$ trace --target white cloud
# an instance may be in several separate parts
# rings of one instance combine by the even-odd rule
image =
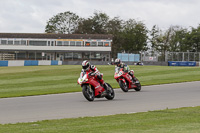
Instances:
[[[50,18],[57,14],[62,12],[69,11],[75,13],[81,17],[86,17],[92,16],[95,10],[104,12],[112,18],[118,16],[123,19],[127,19],[131,18],[143,21],[150,30],[155,24],[162,28],[166,28],[172,25],[179,25],[187,28],[190,26],[197,27],[200,22],[200,14],[199,16],[200,8],[200,1],[196,0],[142,0],[128,0],[124,1],[118,0],[5,0],[0,0],[0,32],[4,32],[37,33],[43,33],[45,29],[46,23]]]

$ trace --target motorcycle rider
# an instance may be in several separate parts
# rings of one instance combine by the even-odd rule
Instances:
[[[98,69],[96,69],[98,68],[93,65],[91,65],[89,61],[85,60],[82,62],[82,72],[87,72],[85,71],[90,72],[91,72],[95,74],[95,78],[101,83],[99,84],[102,84],[107,93],[108,88],[107,90],[107,86],[108,87],[106,83],[104,81]]]
[[[134,71],[132,70],[130,70],[129,66],[127,64],[123,63],[122,62],[118,57],[116,60],[115,58],[115,64],[116,66],[114,67],[123,68],[123,70],[124,72],[129,74],[132,78],[133,82],[136,82],[136,79],[134,75]]]

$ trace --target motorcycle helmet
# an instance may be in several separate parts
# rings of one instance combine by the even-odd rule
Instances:
[[[118,67],[121,63],[121,60],[118,58],[116,60],[115,58],[115,63]]]
[[[85,59],[82,63],[82,66],[83,70],[88,71],[90,67],[90,63],[86,60]]]

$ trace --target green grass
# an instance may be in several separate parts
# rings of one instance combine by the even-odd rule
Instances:
[[[81,69],[81,65],[65,65],[61,66],[37,66],[15,67],[0,67],[0,98],[11,97],[28,96],[35,95],[54,94],[58,93],[73,92],[81,91],[81,87],[77,84],[77,80],[79,76]],[[143,86],[147,85],[164,84],[181,82],[194,81],[200,81],[200,67],[179,67],[157,66],[130,66],[135,72],[136,77],[140,80]],[[109,83],[115,88],[119,88],[118,84],[114,78],[114,66],[105,65],[97,66],[101,73],[104,73],[104,80]]]
[[[0,133],[77,133],[81,132],[90,133],[200,133],[200,107],[193,107],[191,108],[170,109],[147,112],[131,114],[124,114],[108,116],[96,117],[73,118],[73,119],[49,120],[42,121],[30,123],[24,123],[10,124],[0,125]]]
[[[193,108],[170,109],[132,114],[125,114],[97,117],[89,117],[69,119],[53,120],[48,120],[30,123],[5,124],[5,125],[0,124],[0,133],[77,133],[81,132],[98,133],[165,133],[195,133],[200,132],[200,107],[191,107]],[[81,87],[77,83],[77,79],[81,70],[81,66],[76,65],[74,66],[62,65],[64,66],[40,66],[18,67],[0,67],[0,98],[7,97],[13,97],[35,95],[49,94],[81,91]],[[142,85],[148,85],[163,84],[192,81],[200,81],[200,67],[179,67],[157,66],[130,66],[135,72],[136,77],[140,80]],[[97,66],[100,71],[104,74],[104,80],[109,83],[115,88],[119,88],[119,86],[113,77],[114,75],[114,66],[104,65],[106,66]]]

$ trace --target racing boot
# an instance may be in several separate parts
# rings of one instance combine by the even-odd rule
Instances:
[[[135,82],[136,84],[136,79],[134,75],[132,78],[134,84]]]
[[[133,76],[133,72],[130,71],[129,74],[132,78],[132,82],[135,83],[136,81],[136,79],[134,75]]]
[[[108,86],[105,82],[103,85],[104,88],[106,93],[110,92],[108,90]]]
[[[105,97],[108,93],[107,91],[107,87],[105,83],[104,82],[103,87],[105,90],[102,92],[101,97]]]

